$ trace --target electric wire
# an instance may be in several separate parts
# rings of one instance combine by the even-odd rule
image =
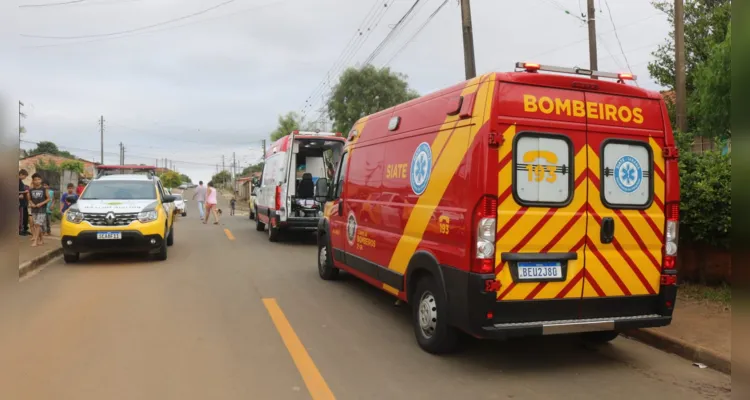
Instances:
[[[387,66],[405,50],[432,20],[443,8],[447,4],[449,0],[444,0],[438,7],[417,30],[396,52],[383,66],[383,67]]]

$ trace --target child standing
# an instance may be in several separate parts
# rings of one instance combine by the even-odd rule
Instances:
[[[73,203],[73,202],[77,200],[78,196],[75,192],[75,186],[71,182],[67,186],[67,192],[62,195],[60,204],[61,210],[61,214],[64,214],[67,210]]]
[[[236,200],[237,199],[233,197],[230,201],[230,215],[233,216],[235,215]]]
[[[47,236],[51,236],[51,229],[52,209],[54,201],[54,191],[50,187],[47,181],[43,182],[43,187],[47,193],[49,199],[50,199],[45,208],[46,214],[46,221],[45,232]]]
[[[32,225],[31,229],[32,233],[32,247],[35,247],[44,243],[43,236],[46,224],[46,205],[50,200],[47,192],[42,186],[42,177],[36,172],[32,177],[32,185],[28,193],[28,200],[29,206],[32,216]]]

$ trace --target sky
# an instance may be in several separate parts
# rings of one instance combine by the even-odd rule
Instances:
[[[33,148],[36,141],[52,141],[81,158],[100,162],[100,116],[104,117],[104,163],[119,163],[119,143],[125,146],[125,162],[153,164],[166,158],[195,181],[207,181],[223,164],[229,169],[234,155],[240,168],[261,161],[262,142],[276,126],[278,116],[289,111],[304,112],[308,120],[318,119],[323,98],[344,67],[361,65],[370,58],[377,68],[385,65],[408,76],[409,85],[423,95],[465,80],[460,8],[457,0],[450,0],[419,30],[444,0],[421,0],[409,16],[375,54],[374,52],[415,0],[18,0],[15,16],[16,35],[2,35],[0,45],[16,49],[18,59],[0,58],[0,76],[15,76],[6,89],[25,104],[23,148]],[[587,29],[582,16],[586,0],[471,0],[477,72],[511,71],[516,61],[532,61],[551,65],[588,67]],[[665,15],[654,9],[649,0],[595,0],[598,37],[599,70],[614,72],[628,71],[628,63],[642,88],[661,89],[648,75],[647,66],[652,51],[665,40],[671,29]]]

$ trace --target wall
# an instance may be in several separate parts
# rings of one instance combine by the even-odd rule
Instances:
[[[677,267],[680,280],[703,284],[714,285],[725,283],[729,283],[731,278],[731,252],[727,250],[718,249],[711,246],[681,243],[679,249]]]

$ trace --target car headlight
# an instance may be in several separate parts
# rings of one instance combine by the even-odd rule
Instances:
[[[84,219],[84,214],[81,212],[77,210],[70,209],[66,212],[65,217],[68,222],[69,222],[77,224],[81,223]]]
[[[139,222],[144,223],[150,222],[154,221],[158,219],[158,215],[157,211],[143,211],[138,214],[138,218]]]

